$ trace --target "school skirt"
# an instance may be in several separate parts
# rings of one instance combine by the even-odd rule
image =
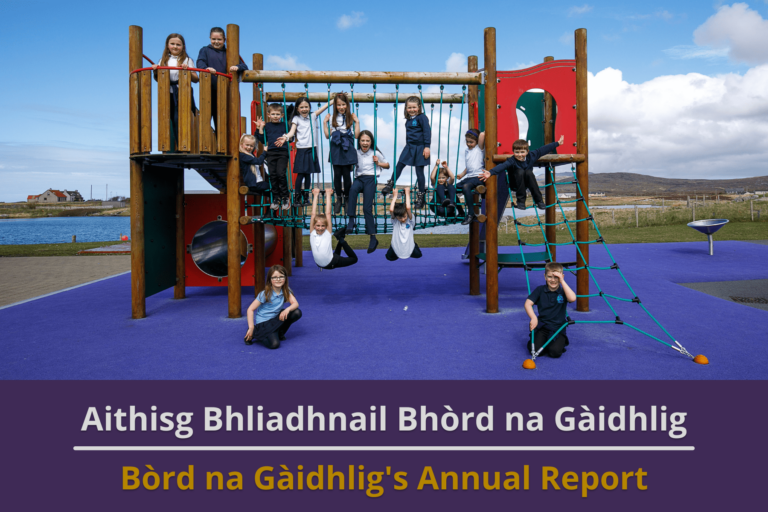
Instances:
[[[253,342],[262,343],[267,340],[267,337],[271,334],[277,332],[284,322],[279,319],[279,314],[267,321],[255,324],[253,335]]]
[[[320,173],[321,171],[319,164],[318,153],[317,148],[314,148],[314,161],[313,158],[313,148],[298,148],[296,154],[294,162],[294,172],[298,174],[305,174]]]
[[[423,153],[425,146],[417,146],[409,144],[406,144],[399,158],[398,162],[408,166],[429,166],[430,162],[429,159],[424,158]]]
[[[332,143],[330,145],[331,148],[329,161],[334,165],[355,165],[358,163],[357,156],[357,152],[352,143],[350,143],[347,151],[344,151],[342,146]]]

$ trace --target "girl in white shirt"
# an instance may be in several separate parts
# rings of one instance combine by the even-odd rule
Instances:
[[[158,64],[151,65],[155,72],[155,78],[157,81],[157,67],[179,67],[185,69],[194,68],[194,61],[187,55],[184,38],[181,34],[173,33],[167,37],[162,56]],[[170,117],[174,135],[171,140],[177,141],[179,136],[178,123],[178,115],[179,93],[178,87],[179,75],[179,70],[169,70],[170,86]],[[194,91],[192,91],[191,97],[192,113],[197,111],[194,98]],[[192,70],[191,75],[191,81],[197,83],[199,80],[198,74]]]
[[[332,241],[330,231],[332,224],[331,203],[332,189],[328,187],[325,191],[326,203],[324,215],[317,215],[317,204],[320,191],[317,187],[313,191],[313,198],[310,225],[310,244],[315,264],[324,269],[331,269],[345,267],[357,263],[358,259],[354,252],[345,240],[345,228],[339,229],[335,235],[338,241],[335,251],[331,250]],[[340,256],[343,247],[346,256]]]
[[[309,100],[305,97],[300,97],[295,104],[291,121],[291,127],[286,136],[286,140],[290,140],[295,134],[296,138],[296,152],[293,171],[296,175],[296,180],[294,186],[294,205],[307,206],[311,204],[309,200],[309,192],[311,185],[311,174],[321,172],[319,163],[317,143],[319,136],[314,127],[317,118],[329,105],[324,105],[315,112],[311,112],[311,106]]]
[[[373,205],[375,200],[377,179],[381,169],[388,169],[390,165],[378,148],[374,148],[374,136],[369,130],[362,130],[358,139],[357,162],[354,181],[349,192],[347,211],[349,219],[346,229],[346,235],[354,232],[356,221],[356,206],[358,194],[363,193],[363,210],[365,221],[365,231],[370,237],[368,253],[374,252],[378,244],[376,236],[377,229],[373,211]]]
[[[397,203],[398,194],[394,193],[389,209],[392,217],[393,225],[393,231],[390,248],[386,254],[386,259],[390,261],[394,261],[398,259],[417,258],[423,257],[420,249],[414,240],[415,218],[411,210],[410,195],[410,187],[404,188],[405,198],[404,203]]]

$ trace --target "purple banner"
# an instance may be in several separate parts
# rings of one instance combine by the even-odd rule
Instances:
[[[104,381],[4,381],[0,383],[3,503],[6,510],[48,510],[69,503],[81,510],[221,510],[235,507],[328,508],[340,510],[413,510],[435,506],[443,510],[508,509],[521,505],[549,509],[645,511],[678,507],[714,510],[762,508],[764,467],[767,382],[562,381],[534,382],[502,381],[286,381]]]

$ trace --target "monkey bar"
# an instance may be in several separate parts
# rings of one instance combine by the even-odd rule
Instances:
[[[394,103],[396,99],[400,103],[405,103],[410,96],[419,96],[419,92],[413,92],[411,93],[403,92],[396,95],[395,93],[376,93],[375,99],[377,103]],[[355,103],[374,103],[374,97],[373,93],[355,93]],[[449,103],[458,104],[462,103],[462,94],[444,94],[442,98],[442,103]],[[264,94],[266,102],[283,102],[283,94],[280,92],[267,92]],[[307,97],[307,94],[303,92],[285,92],[285,100],[288,102],[294,102],[303,97]],[[423,101],[426,103],[439,103],[441,98],[439,93],[423,93]],[[316,93],[310,92],[308,98],[310,102],[327,102],[327,97],[326,93]]]
[[[243,72],[243,82],[266,83],[352,83],[375,84],[394,84],[479,85],[483,83],[483,73],[435,72],[387,72],[337,71],[293,71],[255,70]]]

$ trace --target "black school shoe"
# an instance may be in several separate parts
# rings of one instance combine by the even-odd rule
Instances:
[[[346,226],[342,226],[341,228],[337,229],[334,233],[334,237],[338,240],[340,241],[344,239],[346,235]]]
[[[545,210],[546,208],[546,206],[544,202],[540,202],[536,204],[537,208],[541,210]]]
[[[368,254],[373,253],[376,249],[379,243],[376,237],[374,236],[372,237],[371,237],[367,251]]]
[[[281,341],[285,341],[286,340],[286,336],[283,334],[279,334],[278,338],[280,342]]]
[[[393,192],[392,191],[394,187],[394,181],[391,179],[386,182],[386,183],[384,187],[383,187],[381,191],[384,196],[386,196]]]
[[[247,345],[253,345],[254,342],[252,337],[251,340],[248,340],[244,338],[244,343]]]
[[[441,206],[446,207],[454,206],[454,205],[453,201],[449,198],[446,198],[442,201]]]
[[[468,225],[474,221],[476,217],[474,216],[476,215],[469,213],[471,214],[467,214],[465,218],[461,223],[461,225]]]
[[[526,210],[526,208],[524,204],[518,203],[514,205],[514,207],[520,210]]]

